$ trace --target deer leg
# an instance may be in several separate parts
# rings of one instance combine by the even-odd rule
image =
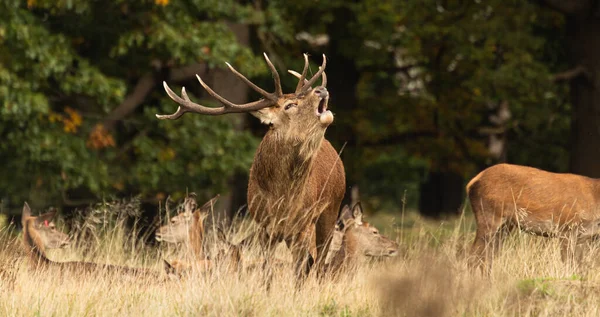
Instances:
[[[502,228],[504,224],[504,218],[493,215],[485,216],[482,217],[481,213],[474,210],[476,216],[477,226],[477,230],[475,240],[472,249],[472,256],[470,260],[469,266],[473,268],[483,269],[488,276],[491,272],[491,268],[494,254],[501,246],[504,234],[499,232]]]
[[[278,241],[267,233],[267,230],[261,227],[258,232],[258,239],[263,257],[262,269],[263,275],[263,281],[265,285],[267,290],[270,290],[273,277],[272,261],[274,254]]]
[[[586,237],[582,237],[575,229],[574,231],[570,233],[560,237],[561,241],[561,260],[565,263],[576,266],[581,262],[583,256],[581,252],[581,247],[579,244],[583,241],[587,241]]]
[[[296,277],[297,287],[300,287],[308,275],[315,261],[311,253],[311,241],[315,240],[310,236],[314,235],[314,230],[310,229],[302,233],[294,240],[287,240],[286,243],[292,252],[293,259],[294,265],[294,270]]]
[[[339,204],[338,206],[328,207],[329,209],[324,212],[319,218],[316,223],[315,228],[314,237],[313,237],[316,249],[316,254],[315,258],[317,269],[319,274],[324,273],[325,265],[324,261],[326,257],[329,248],[329,244],[334,230],[339,208]]]

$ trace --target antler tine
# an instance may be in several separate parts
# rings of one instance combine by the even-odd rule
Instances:
[[[302,73],[299,78],[299,79],[295,92],[296,94],[299,93],[304,85],[305,81],[305,77],[308,69],[309,63],[307,54],[303,54],[304,58],[304,67]]]
[[[213,108],[200,105],[191,101],[185,90],[185,87],[182,87],[182,97],[180,97],[172,91],[165,81],[163,82],[163,86],[169,97],[180,105],[175,113],[168,115],[162,115],[156,114],[157,119],[169,119],[174,120],[179,118],[184,114],[188,112],[193,112],[208,115],[219,115],[229,113],[240,113],[254,111],[270,106],[275,102],[273,100],[261,99],[257,101],[244,104],[234,104],[216,93],[210,87],[204,83],[200,77],[196,75],[201,85],[205,88],[208,93],[222,103],[224,107],[217,107]]]
[[[275,89],[275,95],[276,97],[280,97],[283,95],[280,77],[276,69],[268,57],[266,53],[263,53],[263,54],[268,65],[272,73],[274,79]]]
[[[327,83],[327,77],[325,72],[324,71],[321,75],[322,79],[322,84],[320,84],[324,87],[326,87]],[[288,72],[297,78],[301,79],[301,74],[293,70],[288,70]],[[306,79],[303,80],[304,83],[308,83],[308,80]]]
[[[321,86],[325,87],[326,89],[327,85],[327,76],[324,70],[322,73],[322,81]]]
[[[323,60],[322,64],[319,69],[319,70],[303,87],[301,91],[305,91],[310,88],[323,73],[326,67],[326,57],[324,53],[323,56]]]
[[[257,92],[263,96],[268,99],[274,99],[274,95],[271,93],[269,93],[264,90],[256,85],[248,79],[242,74],[240,73],[233,67],[227,62],[226,63],[227,65],[232,72],[249,86]]]
[[[288,73],[292,74],[294,76],[299,79],[301,79],[301,74],[293,70],[288,70]],[[303,83],[308,83],[308,80],[304,78]],[[300,80],[299,83],[301,82]]]

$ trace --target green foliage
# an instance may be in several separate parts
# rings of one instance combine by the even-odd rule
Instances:
[[[211,67],[230,61],[251,77],[265,73],[266,68],[248,47],[241,46],[225,22],[240,23],[260,21],[260,13],[251,6],[232,1],[97,1],[83,0],[61,1],[30,0],[24,1],[4,1],[0,4],[0,172],[3,176],[0,180],[1,196],[18,206],[25,199],[36,198],[38,204],[61,204],[63,195],[73,191],[90,198],[111,194],[126,195],[142,193],[146,197],[162,197],[165,192],[205,191],[213,193],[224,190],[228,178],[236,172],[248,172],[256,141],[248,132],[234,132],[232,118],[204,118],[200,116],[188,116],[176,122],[161,122],[154,117],[154,113],[174,111],[175,106],[156,84],[156,93],[152,93],[137,110],[115,129],[104,129],[103,124],[108,112],[117,107],[133,89],[138,79],[145,74],[156,72],[156,64],[174,67],[205,61]]]

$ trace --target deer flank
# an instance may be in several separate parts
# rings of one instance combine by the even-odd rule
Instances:
[[[465,188],[477,223],[476,237],[473,245],[474,265],[479,266],[487,263],[487,269],[490,268],[494,250],[499,250],[504,235],[515,228],[536,235],[561,238],[566,243],[580,241],[600,234],[600,180],[572,174],[553,173],[530,167],[506,164],[498,164],[484,170],[472,179]]]

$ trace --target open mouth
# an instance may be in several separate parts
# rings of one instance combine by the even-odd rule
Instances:
[[[316,110],[316,115],[319,116],[325,112],[326,111],[327,111],[328,98],[321,98],[319,102],[318,106]]]

